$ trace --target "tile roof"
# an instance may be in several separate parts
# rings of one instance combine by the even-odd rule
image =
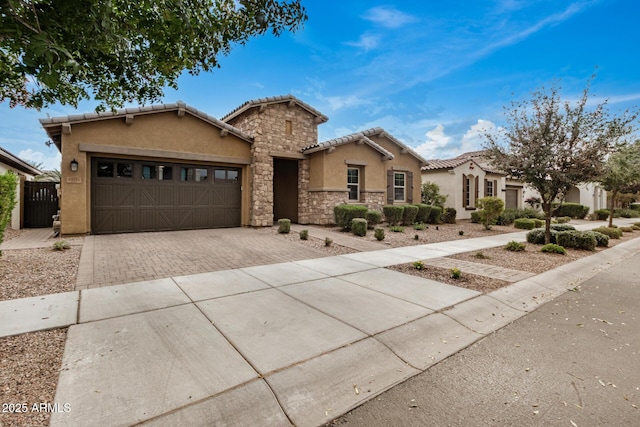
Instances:
[[[175,103],[159,104],[147,106],[125,108],[115,111],[96,112],[48,118],[41,118],[39,121],[49,136],[59,145],[58,139],[61,133],[61,126],[65,124],[82,123],[124,117],[128,115],[141,115],[162,112],[183,110],[188,113],[250,142],[253,142],[253,137],[247,133],[224,122],[208,114],[188,105],[181,101]]]
[[[31,175],[40,175],[42,172],[8,151],[1,147],[0,148],[0,162],[8,165],[24,173]]]
[[[306,147],[301,150],[303,153],[308,154],[328,149],[332,147],[359,141],[365,143],[381,153],[385,158],[385,160],[390,160],[394,159],[394,155],[361,133],[357,133],[326,141]]]
[[[317,118],[319,123],[323,123],[328,121],[328,117],[306,103],[289,94],[288,95],[284,95],[261,98],[248,101],[244,103],[229,113],[222,117],[222,121],[228,121],[236,117],[249,109],[265,105],[289,102],[293,102],[313,115]]]
[[[425,166],[421,170],[432,170],[447,169],[451,169],[461,165],[470,161],[472,159],[462,158],[452,158],[454,159],[437,160],[439,159],[427,161]]]
[[[452,169],[470,161],[474,163],[484,171],[488,173],[502,175],[508,175],[505,173],[492,168],[487,162],[485,156],[486,152],[484,150],[478,151],[464,153],[452,159],[442,159],[444,160],[437,159],[428,161],[426,165],[421,170],[425,171],[447,169]]]

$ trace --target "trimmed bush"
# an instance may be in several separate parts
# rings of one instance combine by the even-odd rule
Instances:
[[[575,227],[573,225],[567,224],[551,224],[550,227],[552,230],[559,231],[570,231],[575,230]]]
[[[548,253],[554,253],[558,254],[565,255],[566,253],[565,249],[561,246],[556,244],[551,243],[543,246],[540,250],[541,252]]]
[[[565,248],[571,248],[591,251],[595,250],[597,241],[594,235],[575,230],[569,231],[559,231],[556,235],[556,243]]]
[[[291,220],[289,219],[278,219],[278,233],[283,234],[288,234],[290,231]]]
[[[514,209],[505,209],[498,217],[495,224],[505,226],[513,224],[516,218],[516,210]]]
[[[425,265],[423,261],[416,261],[412,263],[413,267],[417,270],[423,270],[425,267]]]
[[[527,233],[526,237],[527,243],[538,244],[545,244],[545,229],[541,228],[535,228]],[[558,232],[554,230],[550,230],[550,243],[556,243],[555,237]]]
[[[351,226],[352,233],[358,236],[365,236],[367,232],[367,220],[363,218],[353,218]]]
[[[443,221],[448,224],[455,224],[456,222],[457,211],[453,208],[448,207],[444,209],[443,216]]]
[[[384,216],[389,225],[395,225],[401,222],[403,217],[404,206],[390,205],[384,205],[383,210]]]
[[[606,235],[599,232],[593,231],[587,231],[583,232],[592,235],[596,240],[596,246],[601,247],[608,247],[609,241],[609,237]]]
[[[442,222],[442,218],[443,210],[441,207],[437,206],[431,206],[431,209],[429,214],[428,223],[431,224],[441,224]]]
[[[429,218],[432,206],[431,205],[423,204],[414,205],[418,207],[418,212],[416,216],[415,221],[419,223],[427,223],[429,222]]]
[[[374,237],[379,241],[380,241],[384,240],[385,236],[385,232],[383,228],[375,228],[374,233]]]
[[[308,240],[309,233],[308,230],[304,229],[305,230],[301,230],[299,234],[301,240]]]
[[[571,218],[567,216],[563,217],[558,217],[555,219],[557,224],[565,224],[571,221]]]
[[[635,210],[636,210],[640,211],[640,203],[636,203],[638,202],[634,203],[631,203],[630,205],[630,209]]]
[[[368,223],[368,228],[372,229],[376,226],[382,222],[382,213],[378,211],[372,210],[368,210],[366,215],[367,225]]]
[[[635,210],[631,209],[620,209],[616,208],[614,211],[614,216],[616,217],[631,218],[640,218],[640,211]]]
[[[568,216],[572,218],[584,219],[589,212],[589,207],[576,203],[563,203],[556,207],[553,212],[554,216]]]
[[[485,197],[477,200],[477,206],[481,209],[479,210],[481,222],[486,230],[491,230],[492,226],[496,224],[497,219],[504,209],[504,201],[497,197]]]
[[[525,244],[515,241],[510,241],[505,247],[506,250],[511,251],[516,251],[514,252],[520,251],[524,251],[526,246]]]
[[[475,211],[471,212],[471,222],[474,223],[481,223],[481,216],[479,212],[478,211]]]
[[[530,230],[544,226],[544,221],[542,220],[531,218],[519,218],[514,221],[514,227],[519,229],[523,229]]]
[[[624,232],[626,232],[630,233],[634,232],[632,227],[620,227],[619,229]]]
[[[607,236],[611,239],[619,239],[621,238],[623,233],[620,229],[612,227],[599,227],[592,230],[596,232],[601,233]]]
[[[337,226],[344,230],[351,230],[352,220],[355,218],[361,218],[365,219],[367,215],[368,210],[366,206],[360,205],[356,205],[342,204],[334,207],[334,219]]]
[[[601,210],[596,210],[594,211],[594,215],[596,220],[606,220],[608,219],[610,215],[610,211],[607,209],[599,209]]]
[[[403,226],[397,225],[393,225],[395,226],[389,226],[390,231],[395,232],[403,233],[405,229]]]
[[[413,228],[418,231],[423,230],[427,228],[427,225],[423,223],[417,223],[413,225]]]
[[[516,219],[519,218],[527,218],[544,219],[544,213],[533,208],[526,208],[524,209],[517,209],[516,212]]]
[[[411,225],[415,223],[419,208],[417,206],[411,205],[407,205],[405,206],[404,207],[403,214],[403,218],[402,220],[404,225]]]
[[[457,280],[461,278],[462,274],[461,270],[457,268],[453,268],[449,270],[452,278]]]

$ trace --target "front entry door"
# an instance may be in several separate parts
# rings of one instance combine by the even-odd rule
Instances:
[[[273,209],[274,213],[274,221],[284,218],[290,219],[295,224],[298,220],[298,160],[274,159],[273,197],[274,205]]]

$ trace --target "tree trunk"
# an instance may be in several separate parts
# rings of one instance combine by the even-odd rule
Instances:
[[[551,235],[550,231],[552,206],[551,202],[547,202],[543,200],[542,205],[543,211],[545,215],[545,244],[547,244],[551,243]]]
[[[613,220],[614,210],[615,200],[617,196],[618,191],[613,190],[612,192],[611,190],[611,196],[609,202],[609,210],[610,210],[608,227],[611,228],[613,224]]]

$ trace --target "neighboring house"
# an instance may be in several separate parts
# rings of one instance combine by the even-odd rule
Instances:
[[[596,210],[603,209],[608,209],[607,202],[607,192],[598,183],[584,183],[572,187],[568,193],[564,197],[563,202],[572,203],[578,203],[589,207],[589,212],[592,213]],[[524,194],[525,200],[532,197],[539,198],[540,196],[538,192],[526,185]]]
[[[420,200],[420,169],[426,161],[380,127],[324,142],[318,142],[317,126],[327,121],[327,117],[309,105],[290,95],[249,100],[219,120],[181,102],[120,110],[116,112],[93,113],[41,119],[41,123],[62,154],[61,210],[62,234],[108,233],[246,226],[271,226],[279,217],[303,224],[327,224],[333,222],[333,207],[341,203],[363,204],[378,211],[386,203],[411,203]]]
[[[471,213],[477,209],[477,199],[490,196],[499,197],[505,202],[505,208],[523,208],[523,184],[510,178],[504,173],[492,168],[484,155],[484,151],[476,151],[463,154],[455,158],[442,160],[430,160],[422,169],[422,182],[434,182],[440,187],[440,193],[447,196],[445,206],[456,209],[458,219],[471,219]]]
[[[42,174],[39,170],[33,167],[26,162],[11,153],[0,147],[0,173],[6,173],[8,170],[14,172],[19,178],[19,183],[16,190],[16,205],[12,213],[12,217],[9,226],[14,229],[20,229],[22,226],[23,211],[24,207],[22,202],[24,190],[25,181],[32,181],[36,175]]]

